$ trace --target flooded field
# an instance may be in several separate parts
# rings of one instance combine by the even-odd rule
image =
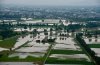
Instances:
[[[32,62],[0,62],[0,65],[37,65]],[[81,64],[44,64],[47,65],[83,65]]]
[[[13,49],[17,48],[22,45],[26,43],[27,42],[29,42],[33,40],[34,39],[29,37],[32,35],[27,35],[23,37],[21,36],[19,37],[16,43],[17,44],[15,44]]]
[[[100,57],[100,46],[99,48],[100,44],[100,38],[94,39],[96,38],[91,38],[91,41],[89,41],[89,38],[86,38],[84,39],[87,44],[90,45],[91,50],[93,50],[96,54],[96,56]]]
[[[84,54],[74,54],[70,55],[64,54],[53,54],[49,57],[54,58],[56,58],[60,60],[69,59],[74,59],[79,60],[83,60],[83,59],[90,62],[90,59],[88,58],[89,57]]]
[[[32,35],[28,35],[23,38],[19,38],[17,43],[15,44],[15,48],[17,48],[17,47],[22,45],[22,44],[25,44],[24,46],[22,46],[22,47],[15,50],[17,53],[12,53],[14,54],[9,55],[9,57],[14,57],[18,56],[20,58],[25,58],[29,56],[36,57],[43,57],[45,54],[45,52],[46,54],[50,45],[49,43],[40,43],[42,42],[38,43],[35,41],[38,40],[42,41],[45,37],[42,32],[41,34],[36,36],[37,37],[31,38],[30,36]],[[28,42],[26,41],[30,41],[26,44],[24,43]],[[39,35],[39,39],[38,37]]]
[[[8,56],[9,58],[14,57],[19,57],[20,59],[24,59],[28,57],[28,56],[35,57],[39,57],[37,58],[42,57],[45,55],[42,53],[14,53]]]
[[[69,50],[67,49],[72,50],[79,50],[80,47],[75,45],[77,43],[75,43],[73,38],[69,37],[70,38],[63,37],[57,37],[56,44],[54,47],[54,49],[65,49]],[[63,40],[60,39],[62,38]]]
[[[91,50],[93,50],[96,54],[96,56],[100,57],[100,48],[91,48]]]
[[[100,42],[100,38],[94,39],[96,38],[84,38],[85,42],[88,44],[99,44]],[[90,39],[91,39],[91,40],[90,41]]]
[[[72,37],[72,33],[63,32],[65,31],[63,30],[58,32],[53,30],[54,31],[50,31],[50,28],[44,28],[48,31],[43,32],[45,31],[44,30],[43,28],[38,28],[37,30],[39,33],[34,36],[33,34],[28,34],[19,36],[19,39],[18,37],[17,41],[12,49],[14,52],[10,54],[7,55],[8,59],[13,59],[14,57],[16,61],[17,58],[17,60],[21,60],[20,59],[24,61],[26,61],[28,58],[29,60],[27,61],[32,61],[34,62],[38,61],[43,62],[43,60],[46,64],[45,65],[59,65],[59,64],[62,65],[60,64],[65,65],[63,64],[68,65],[76,65],[74,64],[79,65],[77,64],[81,65],[81,61],[82,62],[90,63],[92,61],[89,58],[84,52],[79,45],[75,42],[74,38],[74,34]],[[55,39],[55,41],[53,42],[44,42],[43,44],[43,40],[47,40],[48,39]],[[15,64],[16,65],[16,63],[12,63],[8,62],[9,63],[1,63],[0,65],[11,65]],[[19,63],[19,65],[21,64],[22,65],[33,65],[35,64],[31,63],[25,62],[27,63]],[[9,49],[4,49],[0,48],[0,51],[4,50],[8,50]],[[58,64],[56,63],[55,62],[59,62],[58,61],[60,62]],[[46,33],[44,32],[48,33],[47,35],[44,34]],[[62,36],[60,35],[63,34]],[[53,61],[53,62],[49,62],[52,61]],[[69,61],[71,62],[66,62]],[[74,63],[69,63],[72,62]],[[68,33],[68,37],[67,35]]]
[[[69,37],[64,36],[66,37],[61,36],[57,36],[57,40],[56,38],[55,43],[53,46],[50,54],[48,57],[47,61],[45,62],[49,63],[53,63],[52,64],[56,62],[59,62],[60,64],[65,62],[67,64],[71,62],[73,62],[73,64],[75,64],[82,61],[87,62],[85,63],[91,62],[91,61],[88,56],[84,53],[83,52],[83,51],[79,45],[75,42],[74,38],[70,35]],[[62,33],[66,34],[67,33],[61,32]],[[52,62],[49,62],[50,61]]]
[[[0,52],[4,50],[8,50],[10,49],[2,48],[0,46]]]

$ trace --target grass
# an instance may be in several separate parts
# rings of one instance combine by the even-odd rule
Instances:
[[[51,54],[83,54],[85,53],[81,51],[71,50],[54,50],[54,48],[51,52]]]
[[[100,48],[100,44],[88,44],[90,48]]]
[[[8,48],[8,49],[13,47],[15,44],[18,37],[12,37],[7,39],[6,39],[2,41],[0,41],[0,47],[7,48]]]
[[[63,60],[59,60],[55,58],[48,58],[46,62],[46,64],[78,64],[91,65],[95,65],[91,62],[89,62],[84,60],[80,60],[72,59],[74,60],[70,59],[72,60],[67,59]]]
[[[2,40],[2,36],[0,36],[0,40]]]
[[[34,57],[28,56],[28,57],[24,59],[20,59],[18,56],[10,58],[9,59],[8,55],[2,55],[4,56],[0,57],[0,62],[32,62],[39,61],[43,61],[43,58],[42,57],[36,58],[38,57]]]

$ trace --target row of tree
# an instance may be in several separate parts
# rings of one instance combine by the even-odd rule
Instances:
[[[100,59],[98,59],[98,58],[95,53],[95,52],[90,49],[90,48],[82,38],[80,35],[81,34],[76,34],[76,39],[85,50],[91,57],[93,61],[96,65],[99,65],[100,64],[99,60],[100,61]]]

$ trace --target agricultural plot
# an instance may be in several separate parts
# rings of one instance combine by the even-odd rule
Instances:
[[[84,52],[78,44],[76,43],[75,42],[73,37],[63,37],[58,35],[56,40],[49,55],[46,61],[46,63],[55,64],[79,64],[88,65],[92,65],[91,60],[89,58]]]
[[[71,33],[70,33],[59,31],[61,32],[53,31],[55,30],[50,31],[50,28],[45,28],[47,31],[44,32],[44,29],[43,28],[39,28],[36,30],[40,32],[40,33],[35,35],[35,36],[32,34],[23,35],[18,38],[15,43],[11,48],[10,50],[8,49],[3,49],[3,50],[1,49],[0,51],[7,50],[11,51],[10,52],[9,54],[6,53],[5,55],[1,56],[0,61],[6,61],[21,62],[19,61],[23,62],[21,61],[28,62],[39,62],[49,65],[47,64],[52,65],[60,65],[58,64],[62,65],[60,64],[65,65],[63,64],[76,65],[74,64],[79,65],[92,65],[92,63],[88,56],[85,53],[77,43],[75,42],[74,37],[73,38]],[[48,39],[55,39],[55,41],[53,42],[43,42],[44,39],[44,41]],[[60,36],[60,34],[64,34],[65,36]],[[49,33],[45,35],[45,32],[47,33]],[[68,36],[65,35],[69,34]]]
[[[34,62],[1,62],[0,64],[3,65],[36,65],[32,63]],[[47,65],[83,65],[81,64],[44,64]]]
[[[100,38],[94,39],[96,38],[91,38],[91,42],[88,38],[86,38],[84,39],[87,44],[88,44],[92,51],[93,50],[96,54],[96,56],[100,57]]]

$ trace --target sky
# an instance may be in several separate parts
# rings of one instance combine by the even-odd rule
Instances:
[[[96,6],[100,5],[100,0],[0,0],[0,4],[8,4],[21,5],[34,5],[32,6],[36,5],[39,6],[43,5],[54,6],[93,6],[98,5]]]

